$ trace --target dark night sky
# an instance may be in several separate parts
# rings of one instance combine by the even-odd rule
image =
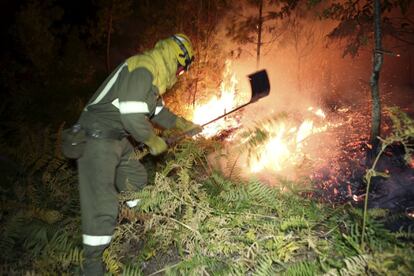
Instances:
[[[59,6],[64,10],[64,13],[61,24],[77,25],[81,25],[86,23],[91,17],[94,13],[94,8],[93,1],[83,0],[85,1],[77,0],[73,0],[69,1],[65,0],[56,0],[52,2]],[[27,0],[3,0],[1,4],[0,15],[1,29],[2,35],[7,35],[11,33],[10,27],[12,26],[16,13],[20,10],[21,6],[28,2]]]
[[[64,17],[64,21],[69,24],[84,24],[89,17],[93,12],[93,4],[89,1],[85,1],[73,0],[69,1],[61,0],[57,0],[57,4],[63,8],[65,12]]]

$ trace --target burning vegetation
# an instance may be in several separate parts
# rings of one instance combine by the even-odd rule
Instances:
[[[216,137],[224,142],[226,148],[219,153],[210,156],[211,163],[229,176],[238,170],[247,179],[254,177],[266,181],[271,185],[278,185],[276,179],[293,180],[297,181],[304,178],[309,178],[315,185],[307,188],[317,189],[309,194],[324,201],[333,202],[360,201],[364,185],[361,181],[365,172],[366,152],[373,148],[368,141],[369,101],[361,100],[351,104],[332,107],[327,106],[323,108],[310,106],[301,110],[274,112],[269,116],[256,116],[242,120],[243,110],[204,127],[204,131],[200,135],[207,138]],[[203,124],[231,111],[248,101],[248,89],[240,89],[238,85],[239,81],[231,66],[231,62],[227,60],[218,95],[210,98],[205,104],[200,103],[194,108],[193,118],[196,123]],[[386,133],[393,125],[388,122],[383,126]],[[410,201],[405,203],[403,209],[414,203]],[[397,158],[400,153],[389,153]],[[382,101],[387,102],[386,94]],[[412,161],[407,161],[410,168]],[[384,111],[384,116],[390,115]],[[411,182],[411,177],[405,180]],[[411,151],[406,147],[405,152]],[[224,154],[225,158],[219,158]]]
[[[64,158],[59,150],[64,122],[71,122],[84,107],[85,102],[104,75],[131,53],[149,48],[156,39],[170,35],[174,25],[187,30],[196,50],[196,59],[189,72],[180,77],[177,86],[164,97],[168,107],[200,125],[208,123],[198,135],[184,138],[173,144],[165,155],[155,158],[140,153],[142,146],[136,146],[136,157],[148,168],[149,184],[137,193],[120,193],[118,222],[111,245],[105,250],[104,261],[110,275],[411,275],[414,270],[413,232],[414,214],[414,142],[413,44],[407,43],[413,36],[412,5],[404,2],[383,2],[383,34],[392,36],[383,42],[388,46],[371,49],[374,1],[342,2],[332,6],[328,3],[257,1],[84,1],[88,7],[81,6],[75,1],[47,1],[43,3],[25,0],[24,4],[6,4],[15,7],[16,18],[10,28],[15,34],[7,43],[1,84],[8,93],[1,109],[7,123],[2,124],[0,166],[1,186],[0,275],[76,275],[81,273],[83,256],[79,216],[80,205],[77,184],[76,162]],[[271,93],[250,104],[252,94],[248,76],[264,67],[268,72]],[[380,136],[377,150],[372,142],[373,102],[381,102]],[[382,91],[375,100],[370,94],[380,74],[372,70],[372,55],[384,65],[378,87]],[[139,198],[137,207],[128,208],[124,202]],[[84,16],[70,17],[76,10],[85,10]],[[315,19],[313,12],[320,14],[324,20]],[[222,116],[240,107],[244,107],[227,116]],[[393,21],[394,12],[400,16]]]

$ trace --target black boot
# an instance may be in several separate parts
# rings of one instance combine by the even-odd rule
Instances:
[[[103,252],[107,246],[108,245],[98,246],[92,246],[84,245],[84,256],[83,271],[83,275],[88,276],[103,276],[105,272],[105,267],[102,259],[103,253]]]

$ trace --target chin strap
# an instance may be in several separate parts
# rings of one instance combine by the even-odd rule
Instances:
[[[186,71],[184,67],[180,64],[178,62],[176,74],[177,77],[182,75]]]

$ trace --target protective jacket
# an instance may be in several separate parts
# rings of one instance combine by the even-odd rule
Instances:
[[[90,100],[81,116],[80,121],[81,125],[87,129],[95,129],[104,131],[113,130],[121,132],[125,130],[130,134],[139,142],[145,142],[154,132],[149,120],[167,129],[174,127],[177,116],[168,110],[164,105],[161,96],[165,91],[173,86],[177,80],[175,73],[177,69],[177,64],[174,57],[174,53],[167,43],[174,43],[168,40],[160,40],[152,50],[139,55],[133,56],[117,67],[114,71],[103,83]]]

